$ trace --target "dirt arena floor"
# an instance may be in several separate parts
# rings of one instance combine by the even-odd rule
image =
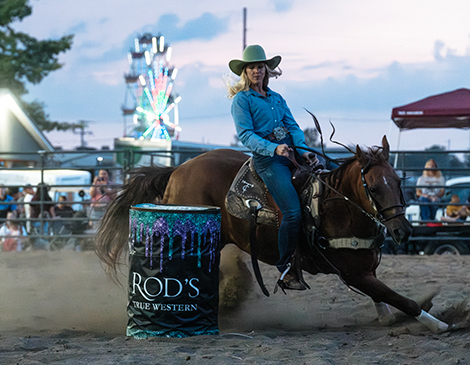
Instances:
[[[142,340],[126,337],[127,316],[126,312],[127,290],[114,284],[105,274],[94,252],[31,252],[0,252],[0,290],[1,294],[0,337],[0,364],[351,364],[470,364],[470,325],[468,300],[470,296],[470,256],[383,256],[378,275],[385,283],[403,295],[419,300],[435,292],[430,313],[442,320],[456,325],[454,330],[440,334],[434,334],[414,319],[397,313],[397,323],[385,328],[378,323],[372,300],[351,291],[334,275],[305,276],[312,290],[301,292],[278,293],[267,298],[262,295],[258,287],[254,284],[247,298],[238,310],[223,310],[219,317],[220,335],[183,338],[153,338]],[[261,265],[266,286],[272,291],[277,275],[275,268]],[[223,261],[237,253],[232,249]],[[249,259],[243,254],[242,260]]]

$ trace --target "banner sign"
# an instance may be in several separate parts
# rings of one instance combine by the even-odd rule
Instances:
[[[129,246],[130,258],[128,316],[127,335],[139,338],[145,338],[153,336],[176,337],[184,337],[198,335],[218,334],[218,294],[220,253],[219,249],[221,217],[220,208],[203,206],[186,206],[141,204],[132,207],[130,211],[130,227]]]

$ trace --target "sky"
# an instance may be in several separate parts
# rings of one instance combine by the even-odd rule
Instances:
[[[126,53],[132,48],[134,38],[147,32],[157,35],[162,34],[173,49],[171,63],[179,70],[172,90],[183,98],[179,104],[180,140],[228,145],[234,141],[235,130],[230,112],[230,101],[226,96],[224,81],[231,74],[227,63],[232,59],[241,59],[243,48],[243,7],[247,8],[247,44],[261,44],[266,51],[268,58],[281,54],[283,76],[271,80],[269,86],[285,98],[296,120],[303,129],[315,126],[305,108],[316,115],[322,127],[326,146],[330,146],[331,122],[335,129],[334,139],[345,144],[380,145],[383,134],[387,136],[392,149],[418,150],[437,145],[454,150],[469,149],[470,132],[460,130],[414,130],[400,133],[390,118],[392,108],[410,103],[432,95],[470,86],[470,23],[468,19],[470,4],[469,0],[397,0],[393,1],[371,0],[242,0],[234,2],[215,0],[132,0],[30,0],[34,13],[22,21],[12,24],[15,30],[26,32],[40,39],[55,39],[68,34],[75,34],[72,49],[60,56],[61,69],[53,72],[38,85],[29,85],[25,100],[42,100],[51,119],[66,122],[89,121],[89,131],[85,138],[89,147],[113,146],[114,138],[123,137],[124,121],[121,109],[126,91],[124,75],[129,69]],[[71,132],[54,132],[45,134],[54,145],[69,149],[80,145],[80,136]]]

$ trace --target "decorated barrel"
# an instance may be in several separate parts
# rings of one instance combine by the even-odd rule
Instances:
[[[221,219],[220,208],[204,206],[188,206],[142,204],[131,207],[130,213],[129,257],[130,263],[127,335],[137,338],[158,337],[182,337],[218,334],[218,294],[220,253],[219,248]]]

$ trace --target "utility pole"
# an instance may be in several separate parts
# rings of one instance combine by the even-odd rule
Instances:
[[[87,144],[84,139],[84,137],[86,134],[91,135],[94,133],[90,131],[85,131],[85,128],[89,127],[88,126],[88,122],[84,121],[79,121],[78,125],[73,128],[73,133],[76,134],[80,134],[81,143],[80,147],[83,148],[85,148]],[[76,129],[79,129],[79,132],[76,132]]]
[[[247,7],[243,8],[243,51],[245,50],[246,46],[246,30],[247,12]]]

